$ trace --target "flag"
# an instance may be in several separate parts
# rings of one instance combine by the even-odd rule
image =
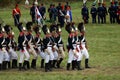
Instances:
[[[42,17],[37,7],[36,6],[35,10],[36,22],[37,20],[38,24],[41,24]]]

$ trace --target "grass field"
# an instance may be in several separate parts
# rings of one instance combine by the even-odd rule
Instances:
[[[120,25],[118,24],[110,24],[109,22],[109,18],[107,15],[107,23],[105,24],[92,24],[91,21],[91,17],[90,19],[90,23],[85,25],[86,27],[86,36],[88,44],[88,48],[90,56],[90,61],[89,63],[92,68],[91,69],[87,69],[80,71],[66,71],[66,69],[67,55],[66,57],[62,64],[63,68],[63,69],[56,70],[56,69],[51,72],[45,73],[44,70],[39,68],[40,60],[40,56],[37,63],[37,70],[33,70],[33,69],[26,71],[20,72],[22,71],[18,71],[18,69],[14,70],[10,70],[2,71],[0,73],[0,80],[120,80],[120,41]],[[0,9],[0,16],[5,22],[5,23],[9,24],[13,27],[15,34],[16,40],[17,42],[17,37],[19,32],[16,27],[13,26],[13,21],[11,13],[12,9],[12,7],[8,8]],[[82,21],[80,13],[80,9],[81,3],[75,2],[71,4],[73,6],[72,10],[73,14],[73,20],[76,24],[77,26],[78,22]],[[22,14],[21,21],[25,22],[24,21],[24,19],[28,21],[32,20],[31,19],[29,13],[29,9],[24,8],[24,6],[22,6],[21,9]],[[63,40],[66,46],[67,38],[67,32],[66,32],[63,27],[62,31],[64,32],[62,34]],[[82,61],[82,67],[84,67],[84,58]],[[66,49],[66,55],[68,54]],[[47,16],[48,18],[48,15]]]

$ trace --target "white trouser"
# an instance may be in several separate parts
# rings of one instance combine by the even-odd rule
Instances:
[[[3,60],[3,52],[4,51],[0,50],[0,64],[2,64]]]
[[[17,60],[18,59],[18,55],[17,54],[11,46],[9,50],[10,57],[12,60],[15,59]]]
[[[68,63],[69,63],[73,62],[71,61],[74,60],[74,54],[72,49],[70,49],[68,55]]]
[[[58,59],[59,60],[61,58],[65,58],[65,54],[63,48],[64,47],[59,47]]]
[[[28,45],[31,47],[28,49],[29,53],[31,53],[33,55],[33,59],[37,59],[37,54],[35,50],[33,45]]]
[[[58,58],[58,52],[56,50],[53,52],[54,58],[54,60],[57,60]]]
[[[24,51],[20,50],[20,58],[19,63],[22,63],[23,61],[23,60],[29,61],[30,57],[30,56],[27,50],[26,51],[26,47],[24,47]],[[24,60],[24,55],[25,55],[25,59]]]
[[[80,49],[80,45],[77,45],[77,47],[78,53],[77,51],[78,58],[75,57],[77,61],[81,61],[82,59],[82,54]]]
[[[81,51],[83,57],[84,55],[86,59],[89,59],[89,55],[88,51],[83,43],[82,46],[83,49]]]
[[[42,59],[45,59],[45,54],[42,50],[41,52],[41,47],[38,47],[39,53]]]
[[[5,48],[3,50],[3,61],[10,61],[10,56],[8,52],[7,52]]]
[[[52,47],[47,47],[48,53],[49,51],[50,59],[50,60],[54,60],[54,55],[53,54]]]
[[[45,56],[44,60],[45,58],[45,63],[48,63],[50,59],[50,55],[46,52],[44,52]]]

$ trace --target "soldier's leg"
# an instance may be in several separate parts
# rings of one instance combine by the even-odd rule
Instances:
[[[70,65],[73,59],[74,59],[74,55],[72,50],[70,50],[68,56],[67,69],[68,70],[70,70]]]
[[[48,72],[49,70],[49,66],[50,68],[49,63],[50,57],[48,53],[46,51],[45,53],[45,72]]]
[[[24,60],[24,52],[22,51],[20,51],[19,56],[19,69],[21,72],[22,68],[22,64]]]
[[[41,63],[40,67],[43,68],[44,68],[44,64],[45,54],[42,50],[40,53],[40,55],[42,59],[41,58]]]
[[[5,69],[10,68],[10,55],[9,54],[5,49],[4,53],[4,57],[5,65]]]
[[[2,66],[3,58],[3,53],[0,49],[0,72],[2,70]]]
[[[90,68],[89,65],[89,54],[87,49],[84,49],[85,61],[85,68]]]
[[[17,68],[17,64],[18,56],[16,52],[11,48],[10,50],[12,62],[12,68]]]
[[[52,66],[54,68],[56,68],[56,65],[58,57],[58,53],[59,52],[55,51],[52,53],[54,54],[54,58]]]
[[[30,69],[30,65],[29,62],[30,56],[27,50],[26,49],[25,47],[24,50],[25,58],[23,66],[25,70],[27,66],[27,69]]]

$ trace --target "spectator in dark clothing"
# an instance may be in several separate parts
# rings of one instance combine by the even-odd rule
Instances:
[[[34,3],[33,4],[33,5],[30,9],[30,13],[32,20],[33,23],[35,23],[35,9],[36,7]]]

